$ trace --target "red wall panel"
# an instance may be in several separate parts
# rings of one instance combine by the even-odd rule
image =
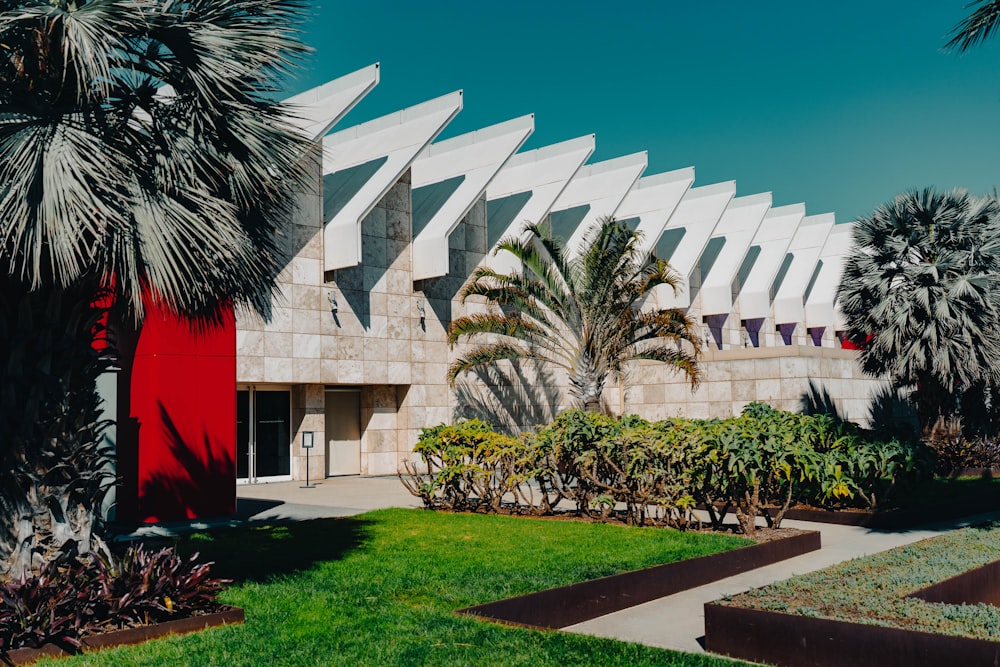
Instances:
[[[129,423],[119,422],[119,470],[124,480],[119,489],[118,512],[126,520],[149,522],[183,520],[227,515],[235,513],[236,393],[235,321],[230,311],[220,324],[208,327],[194,325],[149,308],[137,339],[131,364],[123,363],[125,385]]]

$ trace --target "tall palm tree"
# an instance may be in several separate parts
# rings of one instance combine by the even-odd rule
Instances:
[[[978,198],[962,190],[942,193],[929,189],[899,195],[856,223],[855,240],[858,250],[846,262],[838,296],[847,321],[850,339],[860,347],[859,358],[865,373],[890,378],[896,386],[916,389],[918,414],[924,427],[934,422],[939,416],[952,416],[963,395],[980,386],[995,386],[1000,378],[1000,206],[994,198]]]
[[[621,222],[604,219],[585,238],[579,255],[571,260],[562,241],[540,226],[527,225],[525,238],[504,238],[497,248],[513,253],[525,270],[502,275],[487,267],[478,268],[460,293],[463,301],[473,296],[483,296],[493,307],[486,313],[459,318],[451,323],[448,333],[450,343],[483,337],[489,341],[458,358],[449,369],[450,382],[466,370],[507,360],[532,359],[562,368],[569,376],[571,394],[586,410],[598,410],[607,377],[622,377],[627,361],[645,359],[664,362],[683,372],[694,385],[701,378],[697,362],[701,344],[693,322],[679,309],[640,310],[641,301],[658,285],[676,286],[678,279],[665,262],[640,249],[640,235]]]
[[[950,33],[950,38],[945,47],[963,53],[991,38],[1000,26],[1000,0],[975,0],[964,7],[968,9],[974,9],[971,13],[954,27]]]
[[[107,485],[99,445],[103,427],[96,419],[100,403],[92,384],[106,362],[88,353],[98,316],[90,302],[103,289],[121,321],[138,324],[147,305],[186,318],[209,320],[235,305],[267,312],[280,260],[276,237],[295,193],[307,188],[301,159],[307,147],[272,97],[278,82],[304,53],[295,31],[303,10],[297,0],[0,0],[0,269],[10,305],[2,331],[18,332],[22,345],[0,345],[0,457],[0,574],[14,575],[57,554],[92,549],[96,508]]]

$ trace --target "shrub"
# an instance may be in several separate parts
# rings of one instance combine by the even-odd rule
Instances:
[[[609,496],[609,500],[625,503],[626,509],[626,523],[643,526],[649,517],[653,522],[684,528],[694,520],[690,512],[696,504],[691,491],[694,448],[677,447],[666,433],[647,424],[639,424],[612,433],[579,458],[579,468],[582,479],[596,489]]]
[[[552,423],[519,440],[494,432],[489,425],[477,420],[423,429],[415,450],[424,464],[405,463],[404,484],[430,508],[500,510],[502,499],[511,497],[517,507],[538,513],[550,513],[563,498],[575,502],[577,513],[589,515],[595,508],[608,517],[619,502],[625,505],[625,521],[640,525],[649,522],[685,527],[694,519],[690,511],[699,502],[706,507],[712,526],[719,529],[730,511],[734,511],[745,534],[754,534],[756,517],[763,516],[770,527],[779,527],[787,510],[795,503],[806,502],[823,505],[852,503],[873,507],[882,502],[900,485],[919,479],[931,470],[926,448],[899,440],[879,441],[858,427],[826,415],[801,415],[777,410],[765,404],[751,402],[740,416],[724,420],[669,419],[651,424],[631,414],[621,419],[577,409],[561,413]]]
[[[209,577],[210,563],[196,563],[197,555],[182,560],[170,547],[153,552],[139,545],[130,547],[121,558],[110,556],[59,564],[53,561],[43,566],[37,575],[26,575],[0,586],[0,654],[21,646],[38,647],[50,642],[68,648],[79,648],[81,637],[107,630],[148,624],[210,611],[217,607],[216,595],[229,580]]]
[[[404,461],[406,476],[400,475],[400,479],[414,495],[421,498],[427,508],[439,507],[458,510],[470,509],[483,504],[498,510],[505,492],[516,492],[518,486],[524,482],[521,472],[527,452],[522,442],[515,438],[494,432],[489,425],[477,418],[452,425],[440,425],[423,429],[413,453],[419,454],[423,462],[423,472],[419,463]]]
[[[546,505],[553,507],[560,499],[565,498],[576,502],[578,514],[588,512],[592,502],[602,489],[594,483],[594,478],[607,478],[610,471],[606,469],[606,458],[595,455],[605,441],[621,434],[622,426],[620,421],[610,416],[583,410],[569,410],[558,415],[554,421],[537,432],[533,440],[538,473],[536,480],[545,498]],[[588,468],[586,477],[582,472],[580,464],[585,461]]]
[[[942,418],[924,432],[924,441],[936,454],[935,472],[943,476],[950,476],[968,468],[989,468],[1000,467],[1000,440],[988,436],[978,435],[969,437],[964,434],[961,420],[955,419],[946,420]]]

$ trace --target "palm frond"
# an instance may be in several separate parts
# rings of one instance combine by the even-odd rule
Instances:
[[[300,0],[122,0],[84,0],[74,4],[38,2],[0,6],[0,232],[0,246],[9,274],[34,286],[70,284],[87,274],[106,275],[119,291],[119,302],[140,316],[144,299],[154,298],[163,309],[193,318],[234,303],[266,311],[281,257],[275,238],[298,194],[310,190],[303,159],[308,147],[269,94],[305,51],[295,32],[303,10]]]
[[[449,367],[448,376],[449,382],[453,385],[458,375],[464,372],[478,367],[491,365],[504,360],[514,361],[528,359],[533,359],[550,363],[550,359],[527,346],[521,346],[508,343],[497,343],[490,345],[482,346],[459,358]]]
[[[957,51],[963,53],[991,38],[996,32],[1000,23],[1000,0],[977,0],[965,6],[965,9],[974,9],[967,17],[954,26],[949,34],[950,38],[944,49]]]
[[[649,291],[661,283],[676,288],[679,280],[666,263],[642,249],[641,236],[621,223],[607,217],[586,234],[580,253],[570,260],[561,240],[553,238],[545,227],[526,225],[523,235],[502,239],[497,248],[511,252],[520,262],[524,273],[500,274],[486,266],[475,271],[460,293],[463,300],[472,296],[481,297],[502,312],[457,319],[449,329],[449,340],[453,344],[464,338],[475,344],[476,336],[485,335],[502,339],[477,349],[452,366],[452,379],[461,372],[502,359],[530,357],[559,366],[567,370],[571,395],[589,409],[599,405],[606,377],[623,373],[623,365],[630,360],[644,358],[665,360],[696,383],[700,376],[696,364],[701,345],[693,324],[682,311],[672,309],[643,312],[637,306]],[[669,344],[676,348],[668,355]]]

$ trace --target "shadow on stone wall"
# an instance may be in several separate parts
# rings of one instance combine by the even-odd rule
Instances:
[[[806,415],[827,414],[839,420],[844,420],[833,399],[825,387],[810,379],[808,391],[802,395],[800,400],[801,404],[801,412]]]
[[[911,440],[917,438],[919,434],[919,425],[914,403],[899,390],[885,385],[873,396],[869,408],[871,428],[885,436]]]
[[[559,405],[559,394],[553,374],[543,366],[528,362],[511,362],[502,368],[495,365],[481,368],[469,373],[476,379],[462,378],[456,384],[457,403],[454,412],[455,419],[465,419],[478,418],[493,425],[496,429],[512,435],[552,421],[557,413]]]

